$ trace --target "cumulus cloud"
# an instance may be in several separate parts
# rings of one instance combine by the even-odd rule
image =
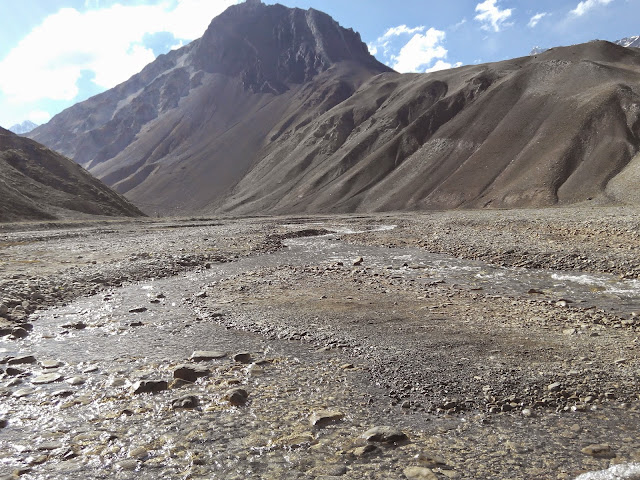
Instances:
[[[479,13],[474,18],[482,24],[482,29],[489,31],[499,32],[503,26],[510,26],[512,23],[506,23],[512,14],[512,9],[505,9],[501,10],[497,3],[498,0],[484,0],[486,1],[476,4],[475,11]]]
[[[36,110],[28,113],[26,119],[31,121],[39,125],[47,122],[51,119],[51,115],[48,112],[40,110]]]
[[[392,68],[401,73],[426,71],[434,60],[443,60],[447,58],[448,51],[442,44],[445,38],[445,32],[431,28],[423,34],[416,34],[403,46],[398,54],[392,58],[393,63]]]
[[[190,40],[202,36],[212,18],[239,0],[178,0],[173,2],[141,5],[115,5],[81,12],[72,8],[65,8],[48,17],[28,34],[0,63],[0,92],[11,103],[33,102],[44,99],[69,101],[75,98],[79,91],[77,83],[85,72],[92,72],[92,81],[101,88],[111,88],[139,71],[155,58],[153,51],[143,44],[143,36],[166,31],[177,39]],[[89,1],[86,5],[100,5],[95,1]]]
[[[582,16],[584,15],[594,8],[598,6],[606,6],[614,0],[586,0],[578,3],[575,9],[571,10],[571,14],[578,16]]]
[[[425,26],[421,26],[410,28],[405,24],[395,27],[389,28],[381,38],[381,39],[385,39],[406,34],[414,34],[419,32],[423,32],[426,28]]]
[[[546,13],[548,12],[544,12],[542,13],[538,13],[532,16],[528,24],[529,28],[534,28],[539,22],[541,19],[550,14]]]

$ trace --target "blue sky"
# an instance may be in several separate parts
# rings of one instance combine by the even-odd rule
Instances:
[[[159,54],[180,46],[202,35],[213,17],[239,0],[0,0],[0,125],[6,127],[28,119],[41,124],[63,109],[122,82],[141,69]],[[288,7],[313,8],[327,12],[342,25],[360,32],[364,41],[379,60],[402,72],[425,72],[462,65],[489,62],[527,55],[534,46],[547,47],[580,43],[595,39],[616,40],[627,36],[640,35],[640,0],[462,0],[450,2],[423,0],[279,0]]]

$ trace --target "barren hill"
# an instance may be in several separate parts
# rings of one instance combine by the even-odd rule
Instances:
[[[48,220],[60,218],[72,218],[87,215],[130,216],[142,216],[139,210],[93,177],[77,164],[61,155],[50,150],[32,140],[27,139],[0,128],[0,213],[0,222],[27,220]]]
[[[248,2],[230,8],[214,19],[202,38],[180,49],[161,56],[125,83],[66,110],[28,135],[72,158],[147,211],[184,212],[202,208],[215,199],[223,198],[261,156],[264,147],[291,125],[309,122],[349,97],[371,76],[391,70],[373,58],[358,34],[341,27],[327,15],[315,10],[290,9],[279,5],[267,6],[258,2]]]
[[[149,213],[185,213],[194,211],[258,213],[546,206],[586,201],[640,202],[635,186],[640,175],[640,50],[599,42],[553,49],[535,56],[426,74],[397,74],[375,60],[355,32],[343,28],[325,14],[252,1],[232,7],[215,19],[201,39],[159,58],[125,83],[65,111],[29,135],[71,157]]]

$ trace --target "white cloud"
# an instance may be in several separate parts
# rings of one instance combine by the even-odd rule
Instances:
[[[442,44],[445,38],[445,32],[431,28],[423,34],[415,34],[401,49],[398,55],[392,58],[393,63],[392,68],[401,73],[425,71],[433,60],[442,60],[446,59],[448,52]]]
[[[532,16],[528,24],[529,28],[534,28],[539,22],[541,19],[550,14],[546,13],[548,12],[544,12],[542,13],[538,13]]]
[[[434,65],[426,70],[425,71],[426,73],[455,68],[462,66],[462,62],[458,62],[452,65],[451,63],[442,60],[438,60]]]
[[[606,6],[614,0],[586,0],[578,3],[575,9],[571,10],[571,14],[577,16],[581,16],[585,14],[594,8],[601,5]]]
[[[26,119],[31,121],[39,125],[47,122],[51,119],[51,115],[48,112],[40,110],[35,110],[37,111],[32,111],[28,113]]]
[[[502,10],[496,5],[498,0],[484,0],[486,1],[476,4],[475,11],[480,13],[474,17],[476,20],[482,23],[482,29],[490,31],[499,32],[503,26],[510,26],[511,24],[505,22],[512,16],[512,9],[506,9]]]
[[[125,6],[116,4],[109,7],[81,12],[72,8],[65,8],[48,17],[28,34],[0,63],[0,91],[10,104],[25,103],[45,99],[70,101],[75,98],[79,91],[77,84],[83,72],[93,72],[93,82],[103,88],[111,88],[139,71],[155,58],[151,49],[142,44],[145,34],[168,32],[178,39],[191,40],[202,35],[213,17],[239,0],[177,0],[177,2],[163,2],[156,5],[135,5]],[[95,1],[86,4],[98,5]]]
[[[400,26],[389,28],[381,38],[381,39],[385,39],[406,34],[414,34],[419,32],[423,32],[426,28],[425,26],[420,26],[412,28],[407,27],[407,25],[400,25]]]

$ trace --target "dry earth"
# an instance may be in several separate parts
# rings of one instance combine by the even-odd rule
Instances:
[[[228,364],[216,365],[218,379],[194,384],[198,395],[211,394],[235,374],[252,399],[245,407],[202,409],[197,420],[161,413],[158,422],[185,434],[184,452],[197,447],[186,441],[203,423],[223,421],[206,415],[225,415],[223,433],[235,439],[228,446],[185,456],[184,464],[173,465],[156,440],[140,448],[135,431],[152,420],[134,415],[120,427],[130,429],[131,441],[114,450],[72,441],[44,450],[31,445],[18,452],[3,450],[7,468],[31,478],[76,478],[63,473],[72,463],[95,466],[95,456],[121,478],[152,478],[158,475],[179,478],[524,478],[573,478],[584,472],[640,460],[640,446],[636,434],[640,421],[637,375],[640,324],[634,314],[610,312],[540,293],[498,294],[472,285],[452,283],[395,254],[408,247],[497,264],[532,268],[567,269],[637,278],[640,223],[636,208],[574,208],[564,209],[290,218],[193,219],[5,225],[0,240],[0,258],[4,345],[20,345],[46,327],[44,309],[67,303],[78,297],[107,290],[105,302],[118,295],[120,284],[193,272],[182,283],[189,295],[181,300],[195,318],[184,325],[217,323],[233,331],[255,332],[272,350],[284,349],[276,361],[260,362],[263,378]],[[349,228],[356,231],[377,225],[397,225],[391,230],[339,234],[349,251],[384,245],[390,253],[388,265],[367,257],[323,258],[288,255],[286,239]],[[7,403],[0,415],[0,450],[11,434],[11,426],[29,400],[15,400],[16,391],[29,382],[29,366],[20,376],[5,374],[0,382]],[[358,438],[370,427],[393,424],[408,435],[409,441],[371,442]],[[135,411],[129,392],[109,396],[109,407]],[[308,415],[329,408],[327,426],[309,428]],[[68,400],[47,401],[42,410],[70,409]],[[143,402],[171,402],[170,394],[161,393]],[[162,362],[143,367],[161,373],[169,367]],[[233,456],[237,470],[220,467]],[[97,431],[107,425],[107,417],[92,424]],[[301,395],[300,384],[309,389],[309,395]],[[302,349],[294,355],[287,345]]]

